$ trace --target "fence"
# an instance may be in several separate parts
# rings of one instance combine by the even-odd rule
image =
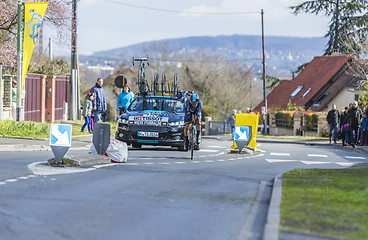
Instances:
[[[328,125],[326,119],[326,113],[322,112],[313,114],[298,113],[291,113],[289,112],[285,113],[289,117],[283,117],[281,112],[270,111],[269,115],[270,121],[270,135],[281,136],[307,136],[322,137],[326,132]]]
[[[64,116],[67,115],[64,105],[69,103],[69,77],[65,76],[47,76],[39,74],[27,74],[25,82],[25,97],[22,103],[24,107],[24,121],[45,122],[51,122],[64,120]],[[12,119],[11,114],[11,83],[12,79],[16,79],[16,76],[6,75],[2,75],[0,70],[0,95],[1,99],[0,110],[0,120],[7,119]]]

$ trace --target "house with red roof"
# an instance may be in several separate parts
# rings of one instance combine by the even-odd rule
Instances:
[[[363,92],[359,83],[359,79],[352,73],[351,69],[354,68],[353,57],[349,55],[332,55],[328,56],[319,56],[314,58],[300,73],[294,80],[283,80],[267,97],[267,106],[268,110],[285,110],[289,102],[297,106],[304,106],[306,110],[309,109],[313,111],[326,111],[330,110],[332,104],[336,104],[339,109],[343,108],[353,101],[357,100],[359,94]],[[261,107],[264,106],[263,100],[254,110],[254,112],[261,112]]]

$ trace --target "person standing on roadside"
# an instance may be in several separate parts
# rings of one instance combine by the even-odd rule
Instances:
[[[351,146],[355,148],[356,143],[357,145],[358,134],[358,130],[360,126],[362,117],[362,113],[358,105],[357,101],[354,101],[351,109],[349,109],[348,114],[348,121],[350,128],[350,133],[351,139],[350,137],[351,142]]]
[[[327,121],[330,127],[329,140],[331,145],[332,137],[332,132],[334,132],[334,142],[336,145],[337,141],[336,143],[337,138],[337,134],[338,124],[340,120],[340,114],[338,110],[336,109],[336,105],[334,104],[333,103],[332,108],[328,113],[327,117]]]
[[[231,127],[232,139],[233,140],[234,140],[235,128],[235,120],[234,116],[237,114],[237,110],[235,108],[233,111],[228,117],[227,121],[227,125]]]
[[[347,133],[344,128],[345,124],[347,124],[347,119],[348,121],[347,117],[348,107],[344,107],[346,108],[341,112],[340,123],[340,128],[342,141],[342,145],[345,146],[348,144],[344,141],[346,141],[348,137]]]
[[[101,114],[107,110],[107,106],[105,97],[104,93],[103,84],[103,80],[102,78],[98,78],[96,83],[94,87],[91,89],[90,93],[95,94],[95,98],[92,102],[92,112],[94,116],[94,123],[98,123],[101,122]]]
[[[85,127],[87,126],[90,134],[91,132],[92,134],[91,122],[92,106],[92,102],[94,98],[94,95],[90,93],[88,93],[85,97],[84,105],[83,106],[83,110],[82,114],[85,120],[85,122],[83,126],[82,127],[81,132],[84,132]]]
[[[128,110],[127,109],[131,103],[133,99],[133,95],[130,92],[130,88],[127,84],[123,86],[123,90],[119,95],[117,101],[117,106],[116,110],[118,115],[120,113],[119,109],[120,107],[124,107],[124,110]]]

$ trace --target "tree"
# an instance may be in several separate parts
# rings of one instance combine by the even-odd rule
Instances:
[[[0,5],[0,62],[7,66],[12,67],[16,66],[17,48],[17,25],[18,21],[17,8],[17,0],[1,0]],[[49,0],[49,4],[48,9],[45,16],[45,23],[50,24],[59,32],[59,36],[63,36],[66,30],[70,30],[70,19],[71,7],[69,6],[67,1],[59,0]],[[35,0],[35,2],[39,2],[43,0]]]
[[[290,7],[295,15],[303,12],[307,13],[322,14],[330,18],[329,29],[324,37],[329,39],[324,55],[330,55],[334,49],[338,49],[340,53],[345,54],[351,53],[347,47],[343,43],[357,33],[361,40],[367,37],[368,23],[368,0],[310,0],[295,6]]]

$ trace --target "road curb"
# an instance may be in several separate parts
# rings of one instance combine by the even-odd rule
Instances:
[[[275,177],[274,182],[270,203],[265,226],[263,234],[263,240],[278,240],[279,238],[279,234],[280,214],[280,210],[282,191],[282,177],[283,173],[280,173]]]

